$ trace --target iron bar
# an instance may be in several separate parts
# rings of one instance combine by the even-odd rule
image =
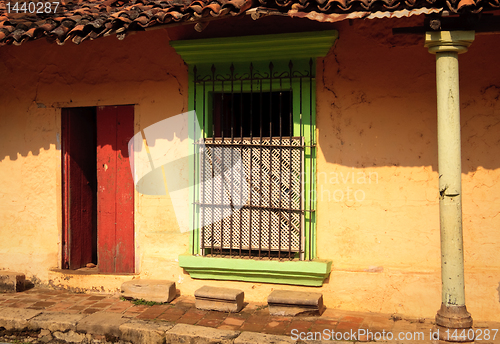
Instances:
[[[250,135],[250,142],[253,142],[253,65],[251,62],[249,67],[250,71]],[[253,168],[253,159],[250,159],[249,178],[249,198],[250,196],[249,205],[253,205],[252,195],[253,193],[253,180],[252,176]],[[251,255],[252,243],[252,218],[253,212],[249,211],[249,256]],[[253,157],[253,145],[250,145],[250,156]],[[243,132],[242,135],[243,137]]]
[[[302,96],[303,92],[302,89],[303,87],[302,82],[302,78],[299,78],[299,135],[303,141],[303,134],[302,111]],[[304,181],[302,180],[303,176],[303,170],[304,166],[303,166],[302,158],[298,160],[300,160],[300,169],[301,174],[300,187],[300,204],[299,208],[302,209],[303,205],[302,199],[307,191],[305,190],[307,189],[304,185]],[[303,234],[302,229],[304,223],[305,226],[305,219],[301,217],[301,223],[299,229],[299,236],[302,242],[302,238]],[[298,254],[302,255],[303,254],[302,243]],[[305,156],[305,151],[303,155]],[[305,139],[304,142],[305,144]]]
[[[231,125],[231,143],[234,143],[234,64],[231,64],[230,68],[231,76],[231,84],[230,88],[231,94],[231,107],[230,111],[231,121],[230,119]],[[234,187],[234,173],[233,175],[234,168],[233,153],[233,149],[230,149],[231,163],[231,179],[230,184],[231,186],[230,199],[231,204],[232,202]],[[233,237],[233,221],[234,207],[232,207],[232,211],[230,211],[230,250],[229,254],[232,255]],[[221,230],[221,234],[222,232],[225,230]],[[241,240],[241,235],[240,238]]]
[[[312,70],[313,62],[311,58],[309,61],[310,74],[309,75],[309,113],[310,118],[309,120],[310,138],[309,140],[312,145],[314,141],[313,124],[312,92]],[[309,170],[309,179],[310,183],[309,190],[310,195],[309,196],[309,209],[312,210],[312,190],[314,190],[313,179],[313,151],[312,146],[309,150],[309,161],[310,165]],[[312,213],[309,213],[309,233],[308,238],[309,250],[309,260],[312,260],[313,253],[312,252]]]
[[[264,81],[260,80],[259,97],[259,113],[260,123],[259,127],[260,131],[260,161],[262,161],[263,130],[262,107],[263,102],[262,99],[263,86],[263,82]],[[263,190],[262,173],[262,169],[259,169],[260,176],[259,179],[260,185],[259,189],[260,199],[260,206],[262,207],[263,197]],[[262,230],[259,230],[259,258],[261,258],[262,238]],[[259,229],[262,229],[262,208],[259,208]]]
[[[273,79],[272,81],[273,69],[274,65],[271,61],[269,64],[270,75],[271,77],[269,84],[269,94],[270,98],[269,103],[269,133],[270,141],[272,142],[273,135],[272,128],[272,112],[273,114],[272,107],[272,87]],[[269,212],[268,239],[269,247],[271,247],[271,229],[272,223],[271,212]],[[269,182],[269,204],[271,207],[272,201],[272,182]],[[270,169],[272,172],[272,160],[273,156],[271,151],[269,152],[270,158]],[[270,254],[271,253],[269,250],[269,258],[271,257]]]
[[[244,136],[243,129],[243,97],[241,96],[243,93],[243,83],[241,80],[240,85],[240,139],[242,142]],[[240,241],[239,248],[239,256],[242,256],[243,224],[243,213],[240,207],[239,212],[239,221],[240,219],[239,228],[239,232],[240,230],[239,237]],[[243,204],[243,183],[247,181],[243,179],[245,171],[242,163],[240,174],[240,186],[239,205]],[[251,232],[251,225],[250,228],[249,232]]]
[[[206,134],[206,116],[205,112],[206,102],[206,91],[205,93],[206,84],[207,83],[203,82],[203,99],[202,118],[203,116],[202,123],[203,127],[202,128],[203,132],[202,143],[207,135]],[[206,149],[204,145],[202,148],[201,157],[203,164],[202,178],[206,177],[206,159],[207,155],[206,154]],[[202,255],[204,255],[205,249],[205,240],[203,227],[202,225],[200,229],[201,235],[201,249]],[[206,208],[202,207],[202,220],[205,221],[205,209]],[[203,204],[205,201],[205,192],[203,189],[202,196]],[[192,188],[196,188],[195,185],[198,185],[195,183]],[[201,178],[199,178],[200,183],[201,182]],[[195,108],[196,110],[196,105]]]
[[[191,252],[194,256],[195,252],[195,237],[196,219],[198,218],[196,215],[196,207],[194,202],[193,204],[193,225],[192,240],[191,246],[192,248]],[[193,146],[194,156],[193,154],[194,160],[193,183],[193,185],[196,185],[197,176],[196,165],[196,161],[198,156],[197,153],[197,149],[196,145]],[[194,80],[195,85],[194,86],[194,109],[196,109],[196,104],[197,98],[196,92],[197,86],[196,88],[197,69],[196,64],[193,68]],[[196,141],[196,121],[193,121],[194,132],[193,135],[193,140]],[[193,187],[193,201],[196,202],[196,187]],[[196,111],[195,114],[196,117]]]
[[[290,59],[289,66],[289,70],[290,78],[289,83],[290,83],[289,112],[289,131],[291,137],[293,134],[293,81],[292,77],[293,63]],[[289,258],[291,258],[292,234],[292,215],[291,211],[292,205],[292,192],[289,192],[289,207],[288,211],[289,225],[288,233],[289,239]],[[289,163],[292,167],[292,149],[290,146],[289,151]],[[292,187],[292,175],[290,172],[289,179],[289,183],[291,189]]]
[[[212,205],[214,204],[215,191],[214,182],[215,184],[214,175],[214,165],[213,161],[214,161],[213,153],[212,151],[211,174],[211,182],[212,188],[211,199]],[[211,230],[211,235],[210,239],[211,243],[211,251],[212,257],[214,254],[214,207],[212,206],[211,209],[212,209]],[[215,138],[215,121],[212,116],[212,138]],[[213,80],[215,80],[215,73],[216,70],[215,65],[212,65],[212,70]],[[215,81],[212,81],[212,92],[215,93]],[[214,114],[215,104],[212,100],[212,114]]]
[[[280,145],[282,145],[282,138],[283,140],[282,131],[282,98],[283,94],[280,90],[279,95],[279,127]],[[278,222],[278,243],[279,247],[278,254],[278,258],[281,258],[280,251],[281,253],[281,230],[282,232],[281,223],[281,217],[280,215]],[[282,185],[282,172],[283,164],[279,163],[279,171],[280,169],[279,178],[279,185]],[[282,208],[282,194],[280,191],[279,196],[279,208]],[[281,162],[282,160],[282,149],[280,149],[279,152],[279,162]],[[281,90],[282,88],[282,79],[279,79],[280,89]]]
[[[251,205],[247,204],[242,206],[242,209],[262,209],[269,210],[284,211],[288,211],[288,210],[295,213],[300,213],[311,212],[311,211],[304,209],[293,209],[277,207],[273,207],[256,205]],[[225,208],[232,209],[232,205],[228,204],[220,203],[222,204],[216,204],[206,203],[196,202],[194,203],[201,206],[208,207]]]
[[[283,148],[298,149],[302,149],[305,147],[309,147],[311,146],[307,146],[301,145],[303,146],[295,145],[279,145],[261,144],[253,142],[247,143],[240,143],[236,142],[234,143],[228,142],[224,143],[220,142],[214,143],[216,142],[211,142],[207,140],[203,143],[197,142],[195,142],[196,145],[200,145],[203,144],[206,146],[235,146],[246,147],[251,146],[255,147],[272,148]],[[292,137],[289,139],[300,139],[300,137]],[[250,138],[243,138],[243,140],[250,140]]]
[[[223,144],[225,139],[224,130],[225,123],[224,120],[224,115],[225,111],[224,100],[225,91],[224,82],[226,80],[222,80],[221,84],[222,88],[221,97],[221,109],[220,113],[221,115],[220,122],[220,126],[221,134],[220,135],[222,139]],[[225,146],[221,146],[221,169],[220,173],[221,177],[221,186],[220,184],[221,189],[220,196],[222,200],[224,200],[225,190],[225,180],[224,176],[225,172],[225,168],[224,157],[225,157],[224,150]],[[221,223],[220,238],[221,246],[223,242],[223,238],[225,214],[221,208]]]

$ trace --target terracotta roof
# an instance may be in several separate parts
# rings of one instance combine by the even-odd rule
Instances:
[[[85,40],[115,34],[122,40],[126,33],[164,24],[172,24],[186,22],[199,22],[219,17],[240,15],[249,10],[263,12],[306,17],[323,21],[333,21],[345,19],[347,14],[368,14],[381,11],[415,10],[425,8],[432,10],[443,8],[455,13],[465,10],[476,12],[500,7],[500,0],[252,0],[110,0],[81,0],[77,2],[61,1],[58,5],[56,13],[31,14],[28,6],[24,13],[14,13],[13,6],[17,1],[19,10],[24,0],[0,0],[0,45],[9,44],[20,44],[26,41],[45,37],[50,41],[62,44],[69,40],[77,44]],[[47,11],[53,12],[55,4]],[[330,20],[324,17],[330,15]]]

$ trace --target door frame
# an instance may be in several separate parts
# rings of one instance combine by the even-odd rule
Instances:
[[[57,170],[60,177],[61,186],[59,195],[61,202],[60,212],[61,216],[60,220],[61,226],[61,253],[59,262],[61,262],[61,269],[65,269],[71,271],[69,261],[71,257],[70,251],[71,245],[70,207],[68,205],[70,201],[70,185],[69,178],[71,178],[68,173],[70,167],[68,160],[69,153],[67,149],[69,136],[68,134],[70,129],[67,122],[65,128],[63,117],[72,115],[64,112],[74,109],[85,108],[91,108],[95,109],[96,117],[98,111],[112,108],[127,107],[131,112],[130,130],[128,129],[130,137],[122,140],[128,143],[128,140],[132,138],[135,131],[135,119],[136,109],[135,105],[111,105],[109,106],[91,106],[61,107],[60,138],[61,162],[61,168]],[[116,273],[135,273],[137,269],[136,264],[135,225],[135,214],[136,210],[135,201],[135,187],[130,169],[130,165],[127,159],[127,172],[130,173],[130,181],[132,188],[130,192],[131,198],[131,209],[132,213],[130,235],[132,244],[126,247],[132,252],[128,271],[108,271],[102,272],[111,274]],[[99,252],[99,238],[98,236],[96,250]],[[96,201],[97,212],[99,212],[99,201]],[[98,125],[96,119],[95,128],[96,136]],[[96,141],[93,147],[97,150],[98,143]],[[98,174],[97,161],[97,155],[95,169]],[[117,154],[122,158],[124,154]],[[126,155],[128,156],[128,144],[127,149]],[[99,253],[98,254],[98,259],[97,263],[99,263]],[[96,217],[99,218],[99,213]]]

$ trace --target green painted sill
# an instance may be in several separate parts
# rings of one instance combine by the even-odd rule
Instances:
[[[193,279],[208,279],[259,282],[268,283],[310,286],[322,286],[323,282],[330,274],[332,262],[327,260],[297,261],[257,260],[249,259],[227,258],[205,257],[185,254],[179,256],[179,265],[187,271]]]

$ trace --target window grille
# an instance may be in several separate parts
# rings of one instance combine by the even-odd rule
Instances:
[[[292,61],[280,64],[281,68],[276,68],[271,61],[267,66],[259,62],[255,68],[253,63],[224,66],[193,66],[194,106],[201,127],[203,139],[193,143],[194,154],[193,225],[199,235],[193,235],[193,255],[197,246],[201,255],[248,258],[293,259],[310,259],[314,258],[312,241],[315,211],[314,159],[316,153],[314,123],[314,87],[313,60],[295,66]]]

